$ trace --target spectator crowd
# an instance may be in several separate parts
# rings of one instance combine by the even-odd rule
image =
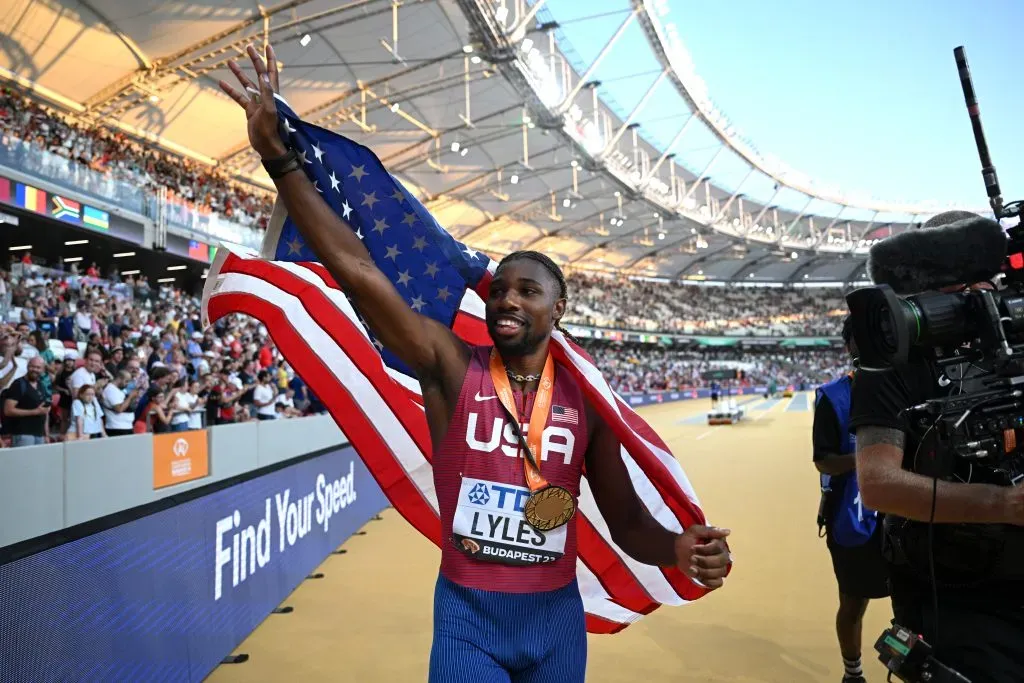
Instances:
[[[811,350],[764,351],[748,350],[709,350],[689,351],[675,348],[636,344],[590,345],[588,350],[612,387],[620,394],[645,393],[691,389],[709,386],[711,382],[703,379],[702,374],[710,370],[722,368],[735,368],[743,371],[744,375],[742,382],[744,386],[765,386],[772,382],[780,386],[812,387],[833,379],[850,368],[849,359],[845,352],[827,348]]]
[[[9,88],[0,90],[0,149],[12,156],[17,167],[51,177],[55,175],[73,179],[79,189],[100,195],[117,196],[122,188],[117,182],[135,189],[167,188],[171,198],[197,211],[214,213],[242,225],[265,228],[273,207],[272,195],[255,187],[239,183],[220,171],[186,158],[167,154],[152,146],[144,145],[123,134],[98,126],[89,126],[71,119],[64,114],[28,98]],[[30,154],[41,151],[49,154]]]
[[[841,290],[817,288],[802,289],[718,287],[609,277],[582,273],[572,273],[566,278],[571,294],[565,322],[602,327],[653,332],[664,331],[687,334],[719,334],[745,336],[837,336],[846,307]]]
[[[116,283],[93,277],[66,276],[37,266],[18,264],[10,271],[0,271],[0,311],[7,322],[0,324],[0,433],[5,441],[16,446],[67,440],[91,439],[137,433],[182,431],[210,425],[285,418],[321,412],[325,409],[274,348],[264,327],[252,318],[228,316],[211,329],[200,330],[199,300],[166,286],[154,291],[143,279]]]
[[[0,414],[0,433],[8,444],[23,445],[151,432],[158,433],[255,420],[280,419],[321,412],[325,409],[274,347],[265,327],[254,319],[234,315],[205,330],[200,327],[200,300],[168,285],[154,289],[144,276],[121,278],[114,272],[103,278],[93,264],[84,275],[41,268],[25,257],[0,275]],[[743,369],[746,384],[812,385],[831,379],[848,367],[843,354],[832,349],[755,351],[726,349],[688,350],[682,347],[594,342],[585,344],[614,389],[622,394],[704,387],[703,371],[722,366]],[[693,314],[706,331],[715,320],[759,319],[749,310],[769,301],[771,316],[792,320],[809,315],[786,305],[810,305],[809,296],[760,298],[760,290],[744,290],[756,303],[730,296],[712,300],[711,295],[725,290],[696,290],[658,283],[622,281],[604,291],[637,290],[606,300],[595,283],[574,275],[570,280],[570,301],[580,300],[593,317],[585,322],[607,324],[628,315],[640,294],[670,309],[671,296],[694,291],[707,292],[706,310]],[[659,330],[676,330],[674,314],[652,306],[644,313]],[[822,333],[835,334],[831,315],[804,324]],[[680,307],[696,306],[696,298],[680,303]],[[725,329],[743,332],[740,324]]]

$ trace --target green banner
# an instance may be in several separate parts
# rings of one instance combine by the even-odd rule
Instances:
[[[780,346],[789,347],[827,347],[831,346],[831,342],[827,339],[823,338],[797,338],[793,339],[784,339],[780,341]]]

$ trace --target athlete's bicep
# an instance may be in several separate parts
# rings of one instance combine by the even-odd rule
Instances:
[[[385,274],[373,262],[365,261],[358,265],[356,277],[351,277],[351,296],[356,307],[381,345],[393,353],[422,378],[436,378],[454,374],[463,376],[469,360],[470,349],[447,326],[420,313],[408,304]]]

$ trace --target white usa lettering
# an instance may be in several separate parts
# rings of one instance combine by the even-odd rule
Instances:
[[[479,452],[492,453],[499,448],[508,457],[519,457],[519,450],[512,424],[499,416],[494,418],[489,435],[483,440],[477,439],[479,414],[471,411],[468,416],[466,432],[466,444],[472,449]],[[566,428],[549,424],[542,433],[541,461],[547,461],[550,453],[562,453],[563,463],[568,466],[571,462],[575,443],[575,437],[572,431]],[[524,436],[529,432],[529,425],[523,425]]]

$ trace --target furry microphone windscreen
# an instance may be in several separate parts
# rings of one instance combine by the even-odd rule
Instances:
[[[908,231],[878,242],[870,249],[867,265],[868,274],[875,285],[885,284],[901,295],[917,293],[959,283],[970,284],[989,279],[999,272],[1006,256],[1007,236],[997,221],[963,211],[951,211],[930,219],[922,229]]]

